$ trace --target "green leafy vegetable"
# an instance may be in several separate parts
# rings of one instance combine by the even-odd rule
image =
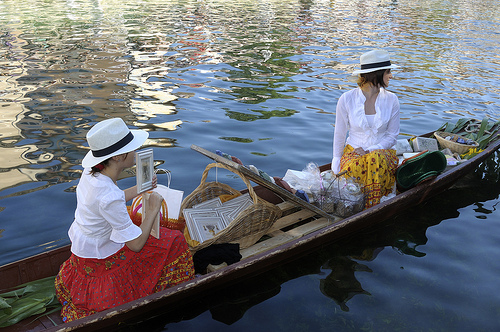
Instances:
[[[54,283],[55,277],[50,277],[21,285],[20,288],[6,293],[0,294],[0,327],[4,327],[12,325],[28,317],[45,313],[49,308],[58,310],[61,306],[58,301],[56,296]]]
[[[436,131],[443,131],[460,135],[468,139],[472,139],[479,144],[479,149],[483,149],[491,142],[499,138],[499,134],[497,133],[500,128],[500,121],[494,122],[490,121],[485,116],[480,123],[477,119],[460,118],[455,124],[446,122]]]

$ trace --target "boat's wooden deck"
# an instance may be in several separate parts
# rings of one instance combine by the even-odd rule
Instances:
[[[241,250],[242,260],[276,247],[295,239],[299,238],[331,224],[332,221],[324,217],[319,216],[314,212],[304,208],[299,207],[295,204],[288,201],[276,204],[282,211],[282,217],[276,221],[265,236],[258,242],[252,246]],[[226,266],[226,264],[216,265],[209,265],[208,272],[214,271]]]
[[[265,239],[248,248],[240,250],[243,259],[272,248],[276,247],[292,240],[303,236],[313,232],[330,224],[331,222],[327,219],[323,217],[315,218],[315,213],[306,209],[301,209],[297,210],[297,206],[289,202],[283,202],[278,205],[283,212],[284,216],[277,220],[266,235]]]

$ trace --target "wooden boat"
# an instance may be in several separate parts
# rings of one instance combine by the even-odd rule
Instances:
[[[406,209],[419,204],[448,189],[458,180],[468,174],[500,148],[500,139],[490,143],[483,151],[467,161],[448,169],[433,180],[424,183],[402,193],[391,199],[346,218],[333,216],[297,197],[286,190],[265,180],[245,167],[196,146],[191,148],[218,162],[234,168],[257,184],[254,189],[259,196],[278,206],[282,211],[282,217],[276,221],[263,240],[248,248],[241,250],[242,258],[240,262],[224,267],[211,267],[210,272],[185,283],[114,308],[68,323],[62,323],[58,311],[36,319],[30,318],[4,329],[6,331],[71,331],[75,330],[82,331],[116,330],[125,324],[131,324],[165,313],[166,308],[176,307],[189,303],[193,299],[256,275],[270,269],[276,265],[291,261],[345,236],[378,223]],[[12,263],[0,267],[1,288],[5,290],[33,280],[56,275],[61,263],[70,256],[70,247],[66,246]],[[329,169],[329,165],[322,165],[321,170]]]

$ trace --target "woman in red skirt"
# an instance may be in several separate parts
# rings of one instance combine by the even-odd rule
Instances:
[[[118,176],[125,169],[135,165],[135,152],[146,140],[149,134],[142,130],[129,130],[121,118],[113,118],[98,123],[86,134],[90,150],[81,163],[84,169],[76,191],[77,195],[77,206],[74,220],[68,233],[71,241],[71,256],[61,267],[55,282],[56,292],[62,305],[61,315],[64,322],[75,320],[128,302],[192,279],[194,275],[192,256],[181,232],[161,227],[159,240],[150,235],[154,219],[161,207],[162,197],[154,191],[144,208],[150,212],[140,226],[136,226],[129,217],[126,202],[138,195],[136,186],[123,190],[119,189],[117,185]],[[156,187],[156,177],[152,180]]]

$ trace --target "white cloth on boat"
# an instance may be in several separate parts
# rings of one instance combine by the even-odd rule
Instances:
[[[83,172],[76,190],[77,196],[77,207],[75,213],[75,218],[68,232],[70,239],[72,243],[70,251],[79,257],[103,259],[115,253],[123,247],[127,241],[133,240],[142,234],[142,230],[132,222],[128,213],[126,205],[124,192],[116,186],[112,179],[103,174],[97,172],[95,176],[89,173],[90,169],[85,169]]]
[[[400,124],[400,106],[397,96],[381,87],[375,103],[375,109],[376,113],[373,119],[373,123],[370,125],[364,110],[364,105],[366,98],[359,87],[342,94],[338,101],[336,109],[336,116],[333,146],[332,170],[336,174],[340,172],[340,160],[342,156],[345,145],[348,144],[355,148],[360,147],[369,152],[379,149],[387,149],[394,148],[399,134]]]

